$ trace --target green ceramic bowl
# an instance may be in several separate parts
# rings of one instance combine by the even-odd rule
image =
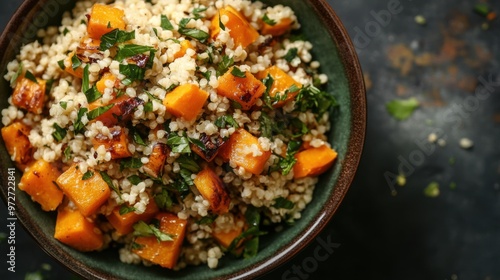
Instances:
[[[281,265],[312,241],[315,237],[329,221],[345,195],[355,174],[362,151],[365,133],[366,119],[366,98],[361,69],[353,45],[340,21],[326,1],[320,0],[296,0],[292,1],[276,0],[264,0],[265,3],[273,5],[283,3],[290,6],[296,13],[302,25],[303,32],[314,45],[313,56],[322,63],[321,71],[329,76],[328,91],[334,94],[340,104],[339,108],[332,117],[333,130],[328,134],[332,145],[339,153],[339,157],[334,167],[321,177],[314,194],[314,198],[295,225],[285,228],[282,232],[262,237],[259,254],[251,259],[237,259],[227,256],[220,261],[218,270],[210,270],[205,266],[193,267],[177,272],[157,267],[148,267],[123,264],[119,260],[117,251],[112,249],[98,253],[81,253],[61,244],[53,238],[55,219],[55,213],[44,212],[22,191],[16,190],[16,204],[18,219],[45,251],[68,268],[85,278],[110,279],[178,279],[253,278]],[[7,63],[13,59],[23,43],[32,41],[37,30],[48,25],[59,25],[63,12],[72,9],[75,1],[65,0],[26,0],[10,21],[0,39],[0,49],[3,55],[0,62],[0,68],[3,76]],[[6,151],[3,141],[0,139],[0,177],[2,184],[2,199],[7,202],[8,169],[14,167]],[[11,92],[8,82],[0,78],[0,109],[7,107],[7,99]],[[22,174],[18,172],[15,179],[19,180]]]

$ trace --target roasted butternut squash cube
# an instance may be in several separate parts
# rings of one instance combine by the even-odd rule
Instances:
[[[235,101],[241,105],[242,110],[249,110],[257,101],[261,97],[265,91],[265,85],[254,76],[254,75],[247,71],[244,77],[233,76],[233,68],[230,68],[225,74],[219,77],[219,84],[217,88],[217,93],[222,96],[224,96],[231,100]]]
[[[214,138],[205,134],[206,133],[201,133],[199,141],[205,145],[203,149],[197,145],[193,144],[191,144],[191,150],[193,151],[205,160],[205,161],[210,162],[216,157],[218,153],[220,148],[225,142],[225,140],[219,136],[219,137]]]
[[[181,42],[180,41],[181,48],[178,52],[174,54],[174,59],[176,59],[182,57],[186,54],[187,50],[190,49],[194,50],[194,48],[189,40],[185,40]]]
[[[110,128],[110,132],[112,137],[110,140],[108,137],[101,134],[96,135],[95,137],[91,139],[92,143],[93,143],[94,149],[98,149],[103,144],[107,152],[110,152],[112,159],[118,159],[125,158],[133,156],[132,155],[128,148],[129,142],[128,137],[123,127],[116,127]]]
[[[110,195],[110,189],[99,173],[99,172],[89,169],[92,175],[89,179],[83,177],[87,175],[81,172],[77,164],[73,164],[71,167],[57,178],[56,182],[63,191],[66,196],[73,202],[84,216],[90,216],[96,213],[102,205],[106,202]]]
[[[75,52],[70,52],[72,53],[69,53],[64,62],[65,67],[64,71],[65,71],[75,77],[78,78],[82,79],[83,75],[83,67],[79,66],[77,68],[75,63],[75,68],[73,68],[73,63],[72,61],[74,56],[76,55]]]
[[[293,168],[294,174],[294,178],[301,178],[309,176],[316,176],[321,174],[329,169],[332,165],[334,161],[337,157],[337,152],[325,145],[317,148],[311,148],[298,152],[295,156],[297,161]]]
[[[115,228],[116,232],[120,235],[125,235],[131,233],[133,230],[133,225],[139,221],[149,222],[154,216],[158,213],[159,209],[154,199],[150,198],[144,213],[140,214],[136,214],[135,212],[130,212],[122,215],[120,212],[121,206],[117,206],[107,217],[107,219],[111,225]]]
[[[33,155],[35,150],[31,144],[29,140],[29,136],[31,129],[31,127],[21,122],[15,122],[7,126],[2,128],[1,131],[2,137],[6,146],[7,151],[18,168],[23,171],[34,161]]]
[[[25,171],[19,183],[19,188],[29,194],[33,200],[40,204],[44,211],[54,211],[62,203],[64,195],[62,191],[57,186],[55,182],[62,172],[60,168],[54,164],[51,164],[41,159],[38,160]]]
[[[152,152],[149,157],[149,161],[143,167],[144,172],[154,178],[160,178],[163,173],[163,169],[169,153],[169,149],[167,145],[163,143],[156,143],[153,147]]]
[[[114,84],[116,83],[117,79],[112,73],[108,72],[106,72],[96,84],[97,90],[102,94],[106,93],[105,92],[107,82],[110,81]]]
[[[98,250],[102,248],[104,243],[103,235],[97,226],[95,225],[94,221],[84,216],[81,212],[76,209],[72,209],[68,206],[64,207],[59,207],[58,213],[56,221],[54,237],[61,242],[71,247],[83,252],[86,252]]]
[[[90,37],[94,39],[99,39],[105,34],[110,32],[115,29],[125,30],[126,24],[124,18],[124,11],[118,8],[112,7],[107,5],[96,3],[92,8],[90,13],[90,17],[87,26],[87,31]]]
[[[269,23],[263,22],[262,24],[261,31],[260,29],[261,34],[265,35],[280,36],[284,34],[291,29],[292,23],[293,23],[292,19],[288,18],[284,18],[280,20],[280,21],[273,25],[267,24]]]
[[[267,151],[263,150],[259,143],[258,138],[254,136],[243,128],[241,128],[231,135],[227,142],[223,145],[219,154],[223,160],[232,162],[238,166],[243,168],[253,174],[257,175],[261,174],[267,161],[271,155],[271,151]]]
[[[274,65],[270,67],[265,70],[258,73],[256,77],[262,80],[269,76],[273,79],[272,85],[269,91],[269,95],[272,99],[277,100],[273,105],[273,107],[278,108],[283,106],[287,101],[295,99],[302,85],[294,80],[293,78],[278,67]],[[295,84],[296,90],[293,89]],[[289,90],[292,89],[292,91]]]
[[[20,77],[22,78],[18,78],[16,85],[12,95],[12,103],[16,106],[20,108],[24,109],[35,114],[42,114],[43,108],[45,101],[46,81],[36,78],[37,82],[35,82],[25,77]]]
[[[103,55],[100,52],[99,48],[100,48],[101,41],[98,39],[88,38],[90,37],[86,36],[80,41],[80,45],[76,48],[76,52],[75,53],[76,55],[80,60],[81,61],[85,63],[91,63],[98,57],[102,57],[103,59]]]
[[[170,269],[174,268],[176,264],[181,251],[182,244],[185,236],[187,221],[179,218],[175,215],[170,213],[158,213],[155,217],[159,222],[161,232],[172,235],[173,237],[173,241],[158,241],[156,237],[152,236],[148,237],[136,237],[135,242],[139,248],[131,250],[142,258],[151,262]]]
[[[210,204],[210,209],[213,213],[220,214],[228,213],[231,199],[228,192],[224,184],[214,171],[207,167],[199,172],[194,180],[194,184],[200,193]]]
[[[212,234],[213,238],[217,241],[218,244],[225,248],[228,248],[235,239],[242,233],[244,228],[244,224],[243,223],[240,227],[239,223],[235,223],[233,229],[232,229],[228,231],[221,231],[213,230]],[[243,240],[240,241],[243,242]]]
[[[201,111],[205,103],[209,96],[207,92],[201,89],[197,85],[191,84],[185,84],[177,87],[171,92],[167,94],[163,102],[168,112],[177,117],[181,117],[189,121],[195,120],[198,115]]]
[[[110,127],[125,123],[130,120],[136,108],[144,103],[144,101],[138,97],[132,98],[126,95],[123,95],[118,98],[111,101],[110,103],[115,105],[92,121],[101,121],[105,126]],[[89,105],[89,111],[103,106],[100,99],[90,104]]]
[[[251,26],[246,18],[238,11],[234,8],[230,6],[226,6],[218,11],[212,20],[210,30],[210,35],[213,40],[216,39],[221,30],[220,21],[224,21],[221,19],[227,17],[227,22],[223,23],[225,28],[229,29],[229,33],[234,42],[236,46],[240,46],[244,48],[256,41],[259,37],[259,33]]]

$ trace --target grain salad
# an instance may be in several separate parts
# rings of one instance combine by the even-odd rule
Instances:
[[[73,10],[65,13],[60,26],[38,30],[38,40],[23,46],[15,60],[9,63],[4,78],[10,82],[13,90],[8,107],[2,110],[2,137],[14,163],[24,173],[18,186],[46,211],[55,211],[54,238],[70,247],[85,252],[118,247],[120,261],[132,264],[156,265],[176,270],[192,265],[204,264],[213,269],[218,267],[220,257],[231,254],[247,258],[258,255],[260,235],[279,234],[279,230],[301,217],[301,213],[311,201],[318,176],[329,169],[337,157],[326,136],[330,128],[330,113],[336,104],[332,95],[321,90],[329,78],[320,72],[320,63],[311,56],[312,45],[300,31],[300,24],[293,10],[283,5],[269,6],[257,1],[237,0],[123,0],[119,1],[77,1]]]

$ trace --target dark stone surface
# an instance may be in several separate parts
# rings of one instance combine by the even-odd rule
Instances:
[[[497,147],[500,141],[500,84],[493,81],[499,80],[500,37],[498,20],[491,22],[489,31],[480,28],[485,19],[473,11],[476,0],[413,1],[409,0],[369,0],[329,1],[332,6],[343,21],[357,48],[362,66],[371,81],[368,91],[368,126],[365,150],[356,178],[340,209],[329,224],[313,243],[283,266],[261,279],[455,279],[500,279],[500,151]],[[5,261],[0,267],[0,279],[23,279],[26,273],[40,271],[51,279],[67,279],[74,276],[46,255],[21,228],[16,228],[16,273],[9,273]],[[422,105],[407,121],[397,121],[386,112],[385,104],[394,99],[416,97]],[[0,25],[2,29],[21,0],[12,0],[3,4],[0,13]],[[405,173],[407,181],[405,187],[396,186],[383,175]],[[433,198],[424,195],[425,186],[434,181],[440,184],[440,196]],[[427,136],[434,132],[448,143],[444,147],[427,143]],[[474,140],[474,147],[469,150],[461,149],[458,142],[463,136]],[[5,260],[9,246],[5,240],[0,243],[0,260]],[[425,16],[427,23],[421,26],[415,22],[415,15]],[[6,220],[7,213],[5,206],[0,206],[0,220]],[[500,13],[500,4],[492,1],[493,8]],[[43,264],[51,264],[52,270],[44,271]],[[325,249],[325,243],[336,243],[329,249]],[[401,65],[390,63],[398,58]]]

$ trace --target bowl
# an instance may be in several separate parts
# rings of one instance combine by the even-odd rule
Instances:
[[[217,269],[211,270],[204,266],[193,267],[177,272],[157,267],[149,267],[130,265],[121,263],[116,250],[110,249],[97,253],[81,253],[62,244],[53,238],[55,219],[55,213],[46,213],[22,191],[16,190],[16,202],[15,207],[18,219],[24,227],[46,252],[70,270],[87,279],[202,279],[253,278],[266,273],[284,263],[310,243],[329,221],[339,206],[349,187],[355,174],[363,148],[366,123],[366,99],[362,73],[354,47],[341,22],[327,2],[322,0],[295,1],[265,0],[264,3],[274,5],[286,2],[296,13],[308,40],[314,45],[313,55],[321,64],[321,71],[329,76],[327,91],[334,94],[340,106],[331,117],[332,129],[328,135],[332,145],[339,152],[339,157],[333,167],[326,173],[322,175],[316,187],[313,200],[302,213],[302,217],[292,226],[285,227],[282,232],[265,236],[261,240],[260,251],[256,257],[249,259],[240,259],[225,257],[221,260]],[[4,74],[8,62],[13,60],[22,45],[33,40],[38,29],[50,25],[59,25],[63,12],[72,8],[74,1],[64,0],[25,0],[9,22],[0,39],[0,48],[3,54],[0,63],[0,68]],[[6,205],[8,200],[9,172],[14,166],[6,150],[3,140],[0,140],[0,176],[2,187],[1,194]],[[7,99],[11,92],[8,82],[0,78],[0,110],[7,106]],[[17,184],[23,174],[16,170],[15,178]]]

